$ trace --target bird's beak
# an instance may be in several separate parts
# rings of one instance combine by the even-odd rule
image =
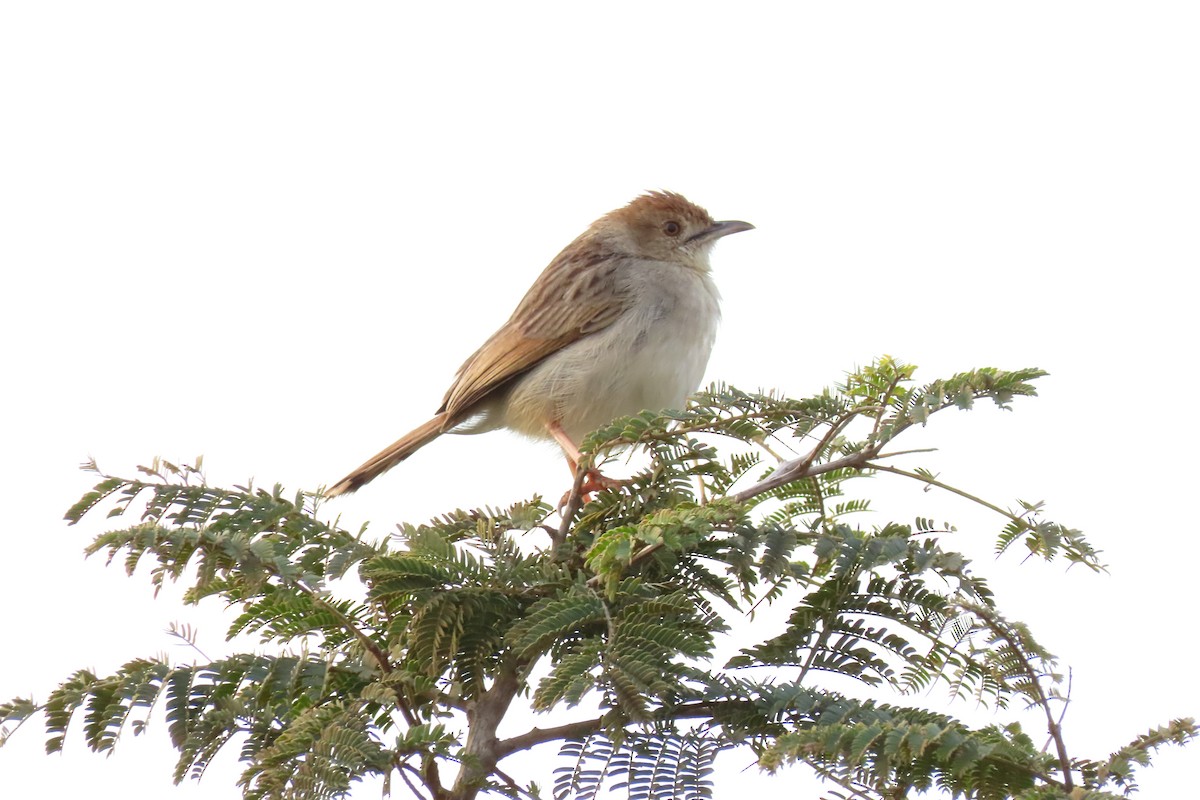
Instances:
[[[734,233],[751,230],[756,227],[747,222],[734,220],[716,222],[689,238],[688,244],[710,241]]]

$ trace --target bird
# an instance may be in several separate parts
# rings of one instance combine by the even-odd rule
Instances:
[[[711,275],[710,254],[719,238],[755,227],[741,220],[715,221],[706,210],[673,191],[650,191],[599,218],[555,257],[533,283],[508,320],[463,363],[435,414],[328,488],[323,495],[331,498],[358,490],[444,433],[473,434],[505,428],[534,439],[554,439],[561,447],[574,474],[582,457],[577,445],[585,435],[619,417],[650,410],[681,408],[703,378],[720,319],[719,294]],[[597,472],[589,477],[589,488],[608,486]]]

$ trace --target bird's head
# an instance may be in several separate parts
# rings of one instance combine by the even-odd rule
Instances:
[[[595,223],[596,231],[622,252],[653,260],[673,262],[704,272],[710,271],[709,254],[714,243],[724,235],[752,229],[754,225],[741,221],[714,221],[706,210],[674,192],[653,191],[638,197],[627,205],[608,214]]]

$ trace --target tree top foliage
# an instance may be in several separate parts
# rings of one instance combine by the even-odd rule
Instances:
[[[967,557],[948,546],[953,527],[924,518],[865,527],[856,523],[870,503],[849,492],[871,477],[916,481],[963,495],[997,513],[996,551],[1020,546],[1027,557],[1104,568],[1082,533],[1045,518],[1041,504],[997,505],[939,480],[931,470],[896,467],[897,440],[945,411],[987,400],[1007,410],[1016,398],[1032,396],[1040,370],[979,369],[918,386],[911,366],[885,357],[815,397],[798,400],[716,386],[695,396],[686,409],[627,417],[589,436],[582,449],[598,467],[629,444],[646,449],[648,465],[622,486],[586,498],[580,494],[587,458],[558,510],[535,496],[502,509],[458,510],[376,540],[327,520],[319,493],[207,485],[201,467],[156,460],[135,479],[101,474],[101,481],[66,513],[71,524],[101,512],[137,522],[99,535],[86,550],[121,562],[128,574],[148,563],[151,583],[184,582],[188,603],[216,597],[238,610],[227,634],[257,634],[261,651],[187,664],[137,657],[109,676],[79,669],[41,702],[21,697],[0,706],[1,736],[42,712],[50,752],[61,749],[69,726],[81,726],[88,747],[107,753],[127,730],[140,735],[158,707],[178,756],[174,780],[201,776],[218,751],[234,742],[245,768],[239,783],[246,799],[341,797],[363,776],[381,776],[390,792],[440,800],[469,800],[484,792],[509,797],[593,798],[605,786],[635,797],[711,797],[712,760],[725,749],[748,748],[767,771],[802,763],[827,780],[831,798],[900,798],[934,787],[970,799],[1120,797],[1136,788],[1135,773],[1162,744],[1186,742],[1198,733],[1192,719],[1174,720],[1102,758],[1072,756],[1061,726],[1066,694],[1057,661],[1021,623],[1006,618]],[[955,699],[1044,710],[1050,748],[1041,750],[1017,722],[977,727],[922,707],[915,696],[940,686]],[[562,760],[551,787],[521,783],[506,772],[504,759],[543,743],[558,743]],[[498,725],[518,701],[553,715],[553,723],[500,739]],[[790,610],[783,630],[758,636],[747,619],[774,603]],[[742,648],[730,658],[716,658],[735,630]]]

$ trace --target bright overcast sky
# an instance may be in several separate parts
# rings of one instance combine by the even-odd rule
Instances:
[[[948,417],[905,443],[942,448],[917,462],[997,502],[1046,499],[1052,518],[1086,531],[1112,568],[1107,576],[988,555],[1000,523],[947,496],[903,486],[896,515],[881,507],[864,525],[915,513],[961,523],[958,543],[993,580],[1002,608],[1025,621],[1074,673],[1074,703],[1064,723],[1077,755],[1098,757],[1171,717],[1200,714],[1195,668],[1196,532],[1196,271],[1200,258],[1200,12],[1194,2],[421,4],[383,3],[5,3],[0,10],[0,237],[5,515],[0,697],[44,695],[78,667],[109,671],[133,657],[178,650],[162,631],[172,620],[194,623],[209,654],[226,652],[218,608],[190,608],[80,553],[102,522],[67,529],[61,514],[94,480],[74,468],[89,455],[120,475],[158,455],[185,461],[204,453],[211,482],[279,482],[293,490],[327,484],[432,413],[457,366],[506,316],[544,264],[596,217],[651,187],[680,191],[718,217],[751,220],[758,229],[721,242],[713,258],[725,316],[707,378],[806,395],[884,352],[919,365],[926,381],[978,366],[1047,368],[1040,398]],[[564,491],[567,474],[554,450],[499,434],[443,438],[365,490],[328,507],[350,526],[372,519],[377,533],[442,511]],[[42,756],[43,731],[31,723],[0,754],[4,796],[231,798],[237,767],[231,751],[204,782],[172,791],[165,727],[123,742],[110,760],[86,752],[76,734],[63,757]],[[800,770],[760,780],[743,754],[725,763],[716,797],[795,797]],[[1193,790],[1200,749],[1166,752],[1141,781],[1145,798],[1183,797]],[[550,783],[549,762],[522,774]]]

